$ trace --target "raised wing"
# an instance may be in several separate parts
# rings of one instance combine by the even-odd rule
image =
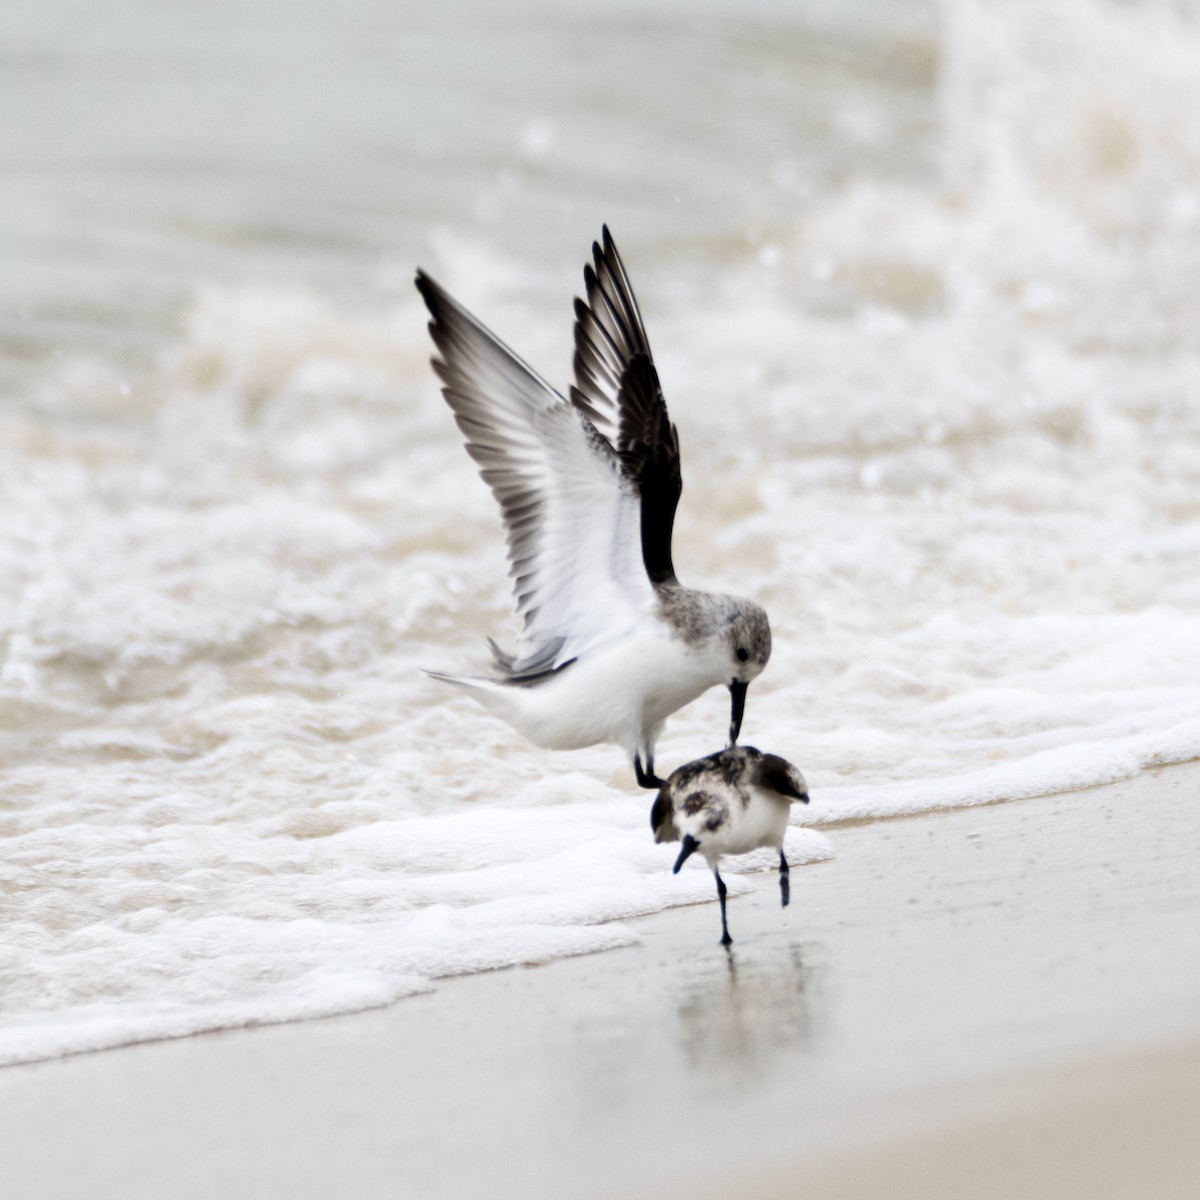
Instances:
[[[571,401],[618,453],[624,472],[636,488],[641,501],[640,534],[643,565],[653,584],[676,581],[671,550],[674,517],[682,489],[678,436],[668,414],[639,309],[622,261],[606,225],[602,234],[603,245],[593,243],[593,264],[585,267],[586,300],[575,299],[575,382],[570,391]]]
[[[424,272],[417,272],[416,284],[431,314],[429,329],[439,355],[431,360],[469,451],[500,505],[507,535],[510,569],[521,630],[516,654],[508,655],[494,647],[498,667],[516,681],[559,668],[585,650],[625,631],[654,597],[639,559],[638,495],[611,446],[586,419]]]

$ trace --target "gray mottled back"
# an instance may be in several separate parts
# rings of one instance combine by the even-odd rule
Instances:
[[[703,804],[723,809],[731,803],[749,804],[749,787],[757,787],[793,801],[808,803],[807,784],[801,771],[781,756],[763,753],[753,746],[734,746],[685,764],[674,771],[660,790],[652,807],[650,821],[656,842],[678,841],[680,835],[674,819],[676,810],[692,815]]]

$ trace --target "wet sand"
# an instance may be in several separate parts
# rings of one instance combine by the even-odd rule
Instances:
[[[803,1167],[801,1172],[780,1171],[770,1180],[743,1193],[761,1200],[796,1196],[800,1176],[805,1194],[836,1200],[886,1196],[899,1200],[992,1200],[1020,1196],[1051,1200],[1086,1197],[1090,1200],[1193,1200],[1200,1192],[1200,1039],[1130,1056],[1035,1074],[1020,1086],[1010,1084],[992,1116],[971,1117],[908,1138],[872,1146]]]
[[[719,950],[716,901],[632,922],[642,944],[592,957],[448,980],[433,993],[353,1017],[207,1035],[0,1071],[0,1194],[8,1200],[81,1198],[374,1197],[829,1196],[1196,1195],[1196,1139],[1183,1136],[1200,1121],[1200,764],[1186,764],[1088,792],[830,830],[837,858],[792,872],[793,907],[782,913],[773,874],[730,902],[733,954]]]

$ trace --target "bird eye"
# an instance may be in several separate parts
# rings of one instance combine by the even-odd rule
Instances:
[[[739,647],[736,651],[736,657],[741,662],[746,662],[749,657],[749,653],[745,648]]]

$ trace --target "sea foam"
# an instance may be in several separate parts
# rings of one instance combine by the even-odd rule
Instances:
[[[51,362],[0,416],[0,747],[6,767],[0,794],[0,1062],[15,1062],[206,1029],[348,1011],[410,995],[446,975],[627,945],[637,936],[623,920],[673,904],[712,901],[702,870],[670,874],[673,850],[652,844],[644,795],[612,746],[554,756],[537,750],[420,669],[482,665],[484,637],[511,630],[501,531],[429,372],[424,316],[414,295],[387,312],[350,314],[319,294],[249,287],[199,292],[179,340],[154,370],[134,373],[99,356]],[[671,292],[672,255],[630,262],[683,446],[685,479],[675,560],[686,583],[755,596],[772,614],[775,657],[750,692],[743,738],[804,768],[814,802],[794,819],[810,826],[1003,800],[1095,784],[1200,754],[1200,297],[1200,33],[1177,14],[1079,1],[1056,6],[949,4],[941,34],[939,169],[926,179],[853,178],[804,204],[793,221],[692,250],[686,291]],[[523,291],[523,265],[478,242],[447,234],[434,272],[558,384],[565,384],[570,332],[565,299]],[[714,692],[671,720],[657,756],[665,769],[719,747],[729,699]],[[787,853],[798,865],[830,856],[823,833],[793,827]],[[801,871],[792,928],[804,925]]]

